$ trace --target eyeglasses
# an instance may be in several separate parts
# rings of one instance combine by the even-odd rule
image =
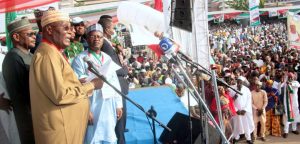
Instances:
[[[97,39],[95,38],[102,39],[103,37],[104,36],[96,35],[90,35],[92,36],[88,36],[92,39]]]
[[[60,25],[56,24],[54,25],[52,25],[52,27],[56,27],[61,28],[65,31],[72,31],[72,29],[71,25],[67,25],[61,24]]]
[[[35,32],[25,33],[21,33],[24,34],[28,37],[36,36],[36,32],[34,31]]]

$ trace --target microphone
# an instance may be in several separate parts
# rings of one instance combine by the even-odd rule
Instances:
[[[165,56],[169,59],[171,59],[171,57],[176,56],[178,54],[180,54],[184,59],[185,60],[192,61],[190,57],[186,55],[178,49],[177,51],[176,45],[173,40],[165,36],[164,35],[159,43],[159,45],[160,47],[163,52],[164,56]]]
[[[92,61],[89,56],[85,56],[83,59],[83,61],[87,63],[88,65],[88,70],[91,70],[89,71],[94,72],[100,75],[101,75],[98,70],[95,66],[93,62]]]
[[[160,48],[162,51],[165,57],[168,57],[166,58],[171,59],[172,56],[176,55],[175,52],[176,47],[175,46],[173,41],[167,37],[163,36],[165,37],[162,37],[159,43]]]

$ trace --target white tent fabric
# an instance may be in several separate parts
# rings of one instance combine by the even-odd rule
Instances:
[[[181,46],[180,50],[184,53],[188,55],[196,62],[208,69],[210,65],[210,49],[208,43],[208,24],[207,13],[205,10],[205,5],[206,5],[205,1],[201,0],[195,0],[194,3],[193,16],[194,14],[194,21],[192,22],[194,25],[193,29],[193,33],[182,30],[178,28],[172,28],[172,33],[173,39],[181,45]],[[171,0],[163,0],[165,20],[166,21],[166,25],[170,23],[169,21],[170,21]]]
[[[196,49],[196,55],[195,57],[197,62],[204,67],[204,68],[209,69],[210,65],[210,52],[208,36],[209,36],[208,29],[207,7],[207,0],[195,0],[194,3],[193,12],[194,16],[194,20],[192,23],[194,24],[193,29],[193,34],[195,42],[193,42],[193,49]]]
[[[133,23],[126,26],[128,27],[130,33],[132,46],[144,45],[148,45],[157,44],[159,43],[159,39],[154,36],[155,35],[143,27],[139,25]]]
[[[119,6],[117,10],[117,15],[119,22],[126,24],[130,24],[135,23],[133,24],[139,25],[144,27],[148,30],[153,33],[156,31],[160,31],[162,32],[165,30],[164,17],[162,13],[150,7],[143,5],[139,3],[133,2],[122,2]]]

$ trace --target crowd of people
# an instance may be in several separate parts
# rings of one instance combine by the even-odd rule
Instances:
[[[218,73],[220,78],[224,79],[225,82],[234,87],[239,84],[239,80],[242,80],[243,87],[248,90],[244,90],[237,87],[242,92],[242,96],[237,95],[232,90],[228,89],[228,93],[234,100],[236,115],[231,118],[233,121],[233,133],[234,141],[238,140],[240,134],[244,134],[249,143],[257,138],[257,124],[260,123],[260,135],[265,142],[267,135],[288,137],[289,129],[289,125],[292,124],[292,133],[299,135],[297,127],[299,120],[299,101],[298,97],[299,79],[299,61],[298,50],[289,48],[286,22],[281,20],[274,20],[272,21],[267,21],[256,27],[243,27],[237,24],[230,22],[212,26],[210,30],[210,42],[212,49],[211,53],[216,63],[222,66]],[[252,105],[252,107],[244,107],[240,105]],[[251,139],[250,135],[253,131],[253,136]],[[238,101],[239,97],[244,101]],[[248,104],[242,104],[246,102]],[[238,122],[242,122],[240,125]]]
[[[115,31],[111,16],[103,15],[96,24],[89,24],[79,17],[75,17],[70,20],[69,16],[52,8],[47,11],[36,10],[35,14],[39,31],[35,33],[27,18],[19,19],[10,23],[7,28],[14,46],[5,56],[2,66],[3,79],[5,87],[1,86],[0,105],[2,121],[7,123],[5,136],[1,138],[8,143],[103,143],[125,143],[124,135],[126,122],[126,102],[120,95],[92,73],[86,61],[92,61],[96,67],[118,90],[127,96],[129,88],[134,88],[165,85],[171,87],[180,98],[186,108],[192,106],[191,113],[193,117],[200,118],[197,98],[192,98],[190,103],[186,94],[193,91],[183,84],[181,72],[175,64],[152,56],[150,51],[140,51],[137,56],[133,55],[126,56],[124,52],[124,44],[114,37]],[[209,38],[211,50],[211,55],[215,62],[218,77],[233,88],[242,93],[238,94],[226,85],[219,83],[218,88],[223,122],[225,127],[225,134],[228,138],[232,135],[232,142],[236,143],[240,138],[243,133],[248,143],[253,143],[259,135],[264,142],[267,135],[288,137],[289,125],[292,124],[292,133],[299,135],[297,124],[300,120],[298,92],[300,76],[299,50],[289,48],[286,22],[281,20],[264,21],[257,27],[242,26],[232,21],[210,26]],[[206,80],[205,85],[206,102],[215,118],[219,122],[217,103],[211,83]],[[199,83],[198,75],[194,73],[193,68],[186,65],[187,73],[196,87]],[[10,119],[15,119],[15,123]],[[13,110],[14,114],[9,112]]]
[[[209,37],[211,50],[211,54],[217,66],[216,70],[219,78],[235,89],[239,90],[242,94],[238,94],[223,84],[219,83],[219,91],[224,124],[226,129],[225,133],[228,138],[232,133],[233,144],[240,139],[240,135],[244,134],[248,143],[253,143],[259,135],[262,141],[267,141],[266,136],[270,135],[287,138],[289,133],[289,125],[292,124],[292,133],[298,135],[297,123],[299,123],[299,108],[298,88],[300,87],[298,73],[299,75],[299,51],[288,47],[289,42],[287,32],[286,20],[271,20],[269,21],[264,21],[258,27],[242,26],[232,21],[210,26],[210,33]],[[177,68],[171,63],[162,60],[158,61],[148,57],[146,52],[140,54],[137,58],[131,57],[129,60],[129,79],[131,88],[164,85],[168,85],[175,89],[176,94],[182,99],[187,94],[183,94],[187,89],[176,76],[173,70]],[[206,101],[218,122],[217,109],[213,89],[210,83],[206,83]],[[192,112],[195,117],[199,117],[199,114]],[[190,74],[190,78],[194,80],[196,77]],[[197,102],[193,99],[196,104],[192,105],[197,107]],[[183,99],[182,101],[187,104]]]

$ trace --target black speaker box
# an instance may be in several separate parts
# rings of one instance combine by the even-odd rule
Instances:
[[[188,116],[178,112],[176,112],[167,125],[172,131],[170,132],[166,130],[163,131],[159,139],[160,142],[164,143],[173,144],[177,143],[178,144],[190,144],[191,142],[190,137],[189,118]],[[192,122],[192,134],[193,132],[192,139],[192,143],[199,144],[203,143],[202,142],[200,131],[201,127],[200,126],[200,121],[199,119],[191,118]],[[216,130],[212,125],[208,124],[209,141],[211,141],[209,143],[213,144],[217,144],[221,142],[220,136]],[[202,135],[205,137],[205,134]]]
[[[192,31],[191,13],[191,5],[190,0],[172,0],[171,7],[171,18],[170,25],[187,31]]]
[[[190,7],[190,0],[173,0],[171,1],[175,1],[176,7],[176,8],[180,8],[189,9]]]

